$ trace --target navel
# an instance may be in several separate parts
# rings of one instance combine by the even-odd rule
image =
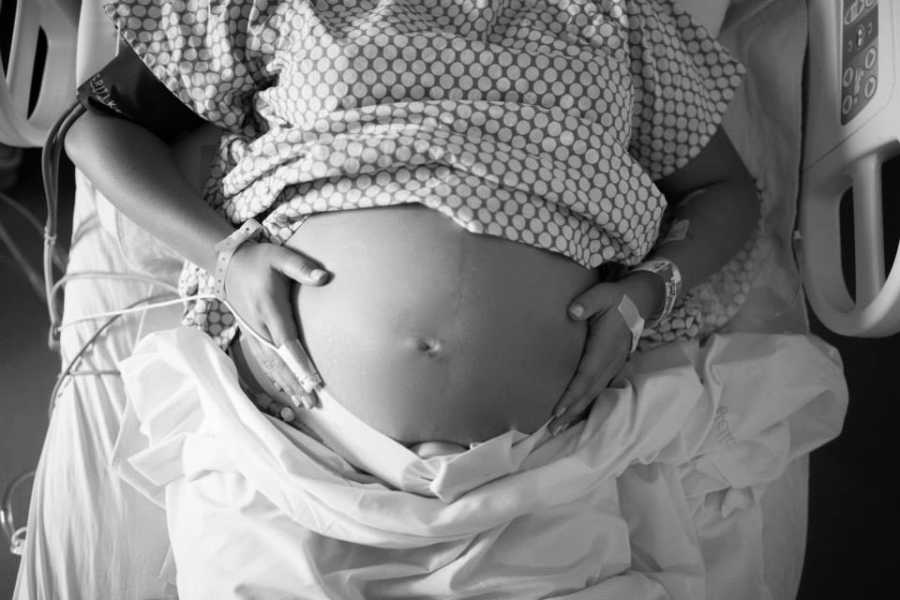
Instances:
[[[418,351],[430,357],[436,357],[442,353],[443,345],[439,339],[432,337],[415,338],[415,346]]]

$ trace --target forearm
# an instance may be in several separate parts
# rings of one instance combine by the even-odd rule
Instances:
[[[672,207],[673,223],[668,237],[658,241],[646,259],[664,258],[672,261],[681,273],[682,281],[679,299],[719,270],[735,256],[747,242],[758,224],[760,213],[760,200],[754,181],[724,132],[720,130],[710,141],[701,153],[680,170],[657,183]],[[641,302],[638,306],[643,316],[658,314],[665,302],[665,285],[661,276],[638,270],[628,277],[635,295]]]
[[[673,208],[674,217],[673,228],[686,228],[683,239],[670,239],[659,242],[650,253],[646,259],[661,258],[671,260],[677,266],[682,278],[678,299],[714,274],[737,254],[752,234],[758,222],[760,206],[752,181],[730,180],[706,186]],[[627,277],[634,286],[630,292],[645,319],[660,313],[665,302],[665,284],[662,278],[655,274],[637,270]]]
[[[760,212],[760,203],[752,179],[737,178],[712,184],[693,193],[673,208],[673,228],[684,233],[683,239],[664,239],[654,247],[647,259],[664,258],[673,261],[679,268],[682,278],[682,296],[715,273],[735,256],[747,242],[758,224]]]
[[[73,125],[66,138],[66,149],[73,162],[115,206],[128,217],[190,261],[211,272],[215,263],[214,245],[233,231],[233,226],[221,215],[208,206],[183,175],[169,146],[146,129],[122,119],[87,113]]]

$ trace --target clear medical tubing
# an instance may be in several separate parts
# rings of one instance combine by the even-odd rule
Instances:
[[[26,526],[17,526],[15,519],[15,512],[13,504],[13,497],[17,489],[33,478],[35,472],[29,471],[18,476],[7,488],[4,494],[0,508],[0,527],[9,541],[10,552],[16,555],[21,555],[24,549],[26,529]]]
[[[42,154],[42,174],[46,207],[47,212],[44,230],[44,242],[43,265],[45,294],[50,324],[48,339],[48,347],[56,352],[59,348],[59,325],[61,318],[61,307],[57,304],[54,283],[53,260],[58,230],[58,198],[59,164],[65,136],[72,124],[85,112],[85,108],[76,101],[54,125],[49,132]]]

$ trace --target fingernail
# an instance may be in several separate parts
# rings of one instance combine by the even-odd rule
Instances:
[[[560,406],[558,407],[557,407],[553,414],[554,419],[556,419],[563,415],[566,412],[567,408],[566,406]]]
[[[574,318],[580,318],[584,313],[584,308],[579,304],[573,304],[569,309],[569,314]]]
[[[303,405],[305,409],[310,410],[314,409],[316,406],[315,402],[313,400],[310,396],[304,396],[303,399]]]
[[[317,268],[310,272],[310,277],[315,281],[320,283],[328,276],[328,272],[322,269]]]
[[[293,420],[295,416],[294,412],[288,407],[283,407],[280,412],[280,416],[285,422],[289,422]]]
[[[302,404],[305,405],[305,401],[304,403],[303,400],[302,396],[295,395],[291,395],[290,398],[291,403],[295,408],[299,408]]]

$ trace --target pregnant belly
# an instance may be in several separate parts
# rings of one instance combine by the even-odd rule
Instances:
[[[335,275],[326,287],[297,287],[295,304],[305,343],[330,392],[345,407],[374,428],[405,444],[436,440],[465,444],[483,441],[513,428],[529,434],[546,421],[573,374],[583,349],[587,326],[567,319],[566,308],[571,299],[595,282],[596,274],[563,257],[498,238],[468,233],[450,220],[429,209],[416,205],[319,214],[307,220],[287,245],[320,261]]]

